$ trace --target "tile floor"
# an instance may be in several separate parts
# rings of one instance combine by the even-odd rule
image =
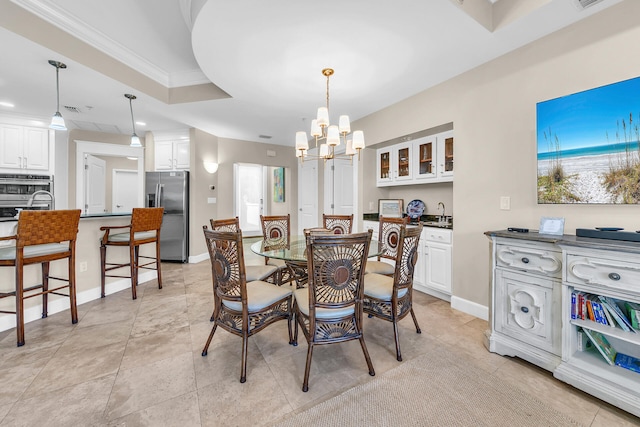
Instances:
[[[307,346],[302,335],[299,347],[288,345],[286,322],[278,322],[249,340],[247,382],[239,384],[241,342],[239,338],[218,328],[207,357],[200,355],[211,326],[212,295],[209,262],[196,264],[163,264],[164,289],[158,291],[155,281],[140,285],[137,300],[132,301],[129,289],[79,306],[79,324],[71,325],[68,311],[26,325],[26,346],[15,347],[15,330],[0,332],[0,426],[38,425],[57,426],[136,426],[140,425],[213,426],[251,426],[268,425],[292,412],[298,412],[338,394],[360,383],[371,380],[359,345],[356,341],[317,348],[314,353],[309,392],[303,394],[301,387]],[[555,379],[547,372],[523,361],[489,353],[482,344],[486,322],[450,308],[448,303],[416,291],[415,309],[423,334],[416,334],[409,317],[401,321],[401,344],[404,360],[415,358],[430,346],[439,345],[472,358],[478,367],[528,392],[587,426],[640,425],[640,420]],[[365,319],[367,345],[378,375],[397,366],[391,324],[377,319]]]

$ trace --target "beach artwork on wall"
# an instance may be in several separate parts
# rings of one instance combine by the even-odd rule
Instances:
[[[640,77],[608,85],[538,103],[537,108],[537,203],[610,204],[640,204]]]

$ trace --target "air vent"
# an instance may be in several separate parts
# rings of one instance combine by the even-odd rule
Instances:
[[[574,3],[576,7],[580,10],[582,10],[586,8],[594,5],[603,1],[605,0],[573,0]]]
[[[259,135],[259,138],[266,139],[270,139],[273,137],[269,135]]]
[[[81,110],[76,107],[72,106],[69,106],[65,105],[64,108],[68,111],[75,113],[81,113]]]

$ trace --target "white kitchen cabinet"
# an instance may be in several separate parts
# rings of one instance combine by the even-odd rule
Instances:
[[[187,140],[182,140],[178,141],[155,141],[155,170],[185,170],[190,168],[190,142]]]
[[[421,236],[418,257],[414,274],[414,289],[421,291],[445,300],[450,301],[452,292],[452,230],[429,227],[424,227]]]
[[[24,172],[39,171],[49,171],[49,130],[45,128],[26,127],[22,126],[5,124],[0,124],[0,168],[15,169],[19,169]]]
[[[454,142],[453,131],[449,131],[424,137],[411,141],[393,145],[377,150],[377,169],[376,182],[378,187],[399,185],[420,184],[438,182],[449,182],[453,180],[453,146]]]

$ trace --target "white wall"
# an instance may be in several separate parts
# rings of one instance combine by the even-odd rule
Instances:
[[[604,224],[619,226],[632,230],[640,229],[638,221],[640,207],[633,205],[538,205],[536,201],[536,103],[542,101],[627,79],[640,76],[640,57],[637,53],[637,44],[640,39],[640,1],[626,1],[540,40],[358,121],[353,125],[364,130],[369,144],[389,140],[399,136],[453,121],[455,132],[455,175],[453,187],[454,223],[453,298],[484,306],[488,305],[490,287],[489,276],[489,240],[483,235],[485,231],[517,226],[537,229],[541,215],[565,217],[565,234],[575,234],[575,228],[590,228]],[[370,167],[362,174],[363,194],[380,192],[375,186],[375,167]],[[511,211],[499,210],[500,196],[511,196]],[[376,150],[366,150],[366,164],[370,165]]]

